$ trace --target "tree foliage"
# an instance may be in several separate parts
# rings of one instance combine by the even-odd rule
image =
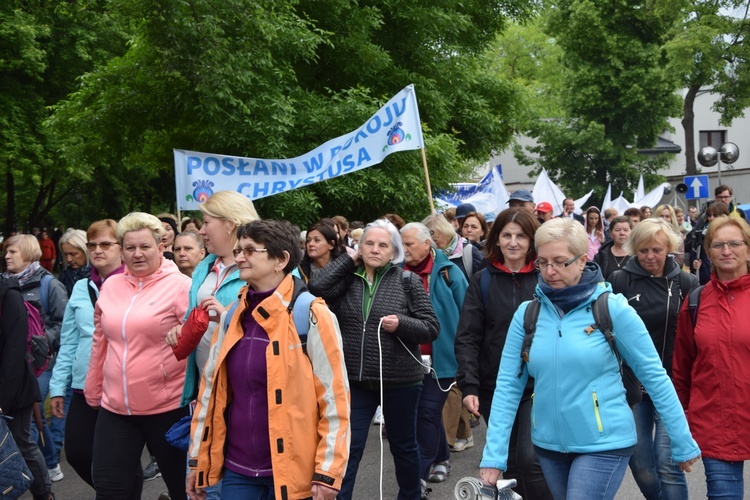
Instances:
[[[721,115],[722,124],[728,125],[736,118],[743,116],[745,108],[750,105],[750,48],[747,43],[750,30],[748,15],[749,2],[732,0],[695,0],[685,6],[680,21],[675,24],[665,45],[665,49],[669,57],[669,70],[679,78],[680,86],[686,89],[683,102],[682,124],[686,139],[685,157],[688,176],[697,173],[695,144],[694,102],[699,93],[711,91],[721,96],[713,108]]]
[[[264,158],[292,158],[358,127],[383,103],[409,83],[415,83],[426,139],[426,151],[433,188],[445,187],[468,173],[472,164],[487,158],[494,147],[508,144],[521,109],[517,87],[483,69],[485,48],[512,16],[523,18],[531,7],[529,0],[472,1],[460,3],[445,1],[368,0],[353,3],[340,0],[222,0],[123,0],[109,7],[133,29],[126,52],[82,76],[80,88],[56,105],[48,124],[59,140],[59,153],[67,165],[76,165],[93,186],[106,176],[108,209],[122,213],[136,208],[148,211],[174,208],[173,148]],[[380,166],[257,201],[261,216],[284,217],[305,226],[320,216],[339,213],[366,221],[386,212],[398,212],[408,218],[422,217],[429,208],[419,151],[389,156]]]
[[[6,231],[18,224],[28,227],[41,224],[55,206],[72,194],[81,178],[75,165],[63,163],[58,154],[58,138],[45,127],[50,107],[77,88],[77,78],[124,48],[124,40],[117,21],[109,16],[101,1],[90,0],[77,2],[5,2],[0,7],[0,136],[0,167],[5,179],[3,194],[6,209],[5,224]],[[24,215],[16,221],[16,211]]]

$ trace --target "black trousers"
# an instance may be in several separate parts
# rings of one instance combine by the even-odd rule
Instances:
[[[69,464],[83,480],[93,488],[92,469],[94,434],[99,411],[92,408],[87,403],[83,394],[79,392],[73,392],[67,415],[65,432],[66,438],[64,445],[66,459]],[[143,483],[143,471],[139,464],[137,468],[131,500],[140,500]]]
[[[131,416],[116,414],[101,407],[96,423],[93,445],[93,481],[96,491],[96,500],[127,500],[135,497],[137,470],[141,468],[140,459],[144,446],[147,442],[155,456],[172,500],[186,500],[185,486],[186,476],[186,453],[170,445],[163,436],[175,422],[189,413],[189,409],[185,407],[159,414]]]

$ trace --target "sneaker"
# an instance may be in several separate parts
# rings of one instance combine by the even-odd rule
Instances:
[[[432,483],[439,483],[445,481],[452,468],[449,462],[445,461],[434,465],[430,474],[427,480]]]
[[[150,462],[144,469],[143,472],[144,477],[144,481],[149,481],[157,478],[162,476],[161,472],[160,472],[158,464],[153,456]]]
[[[429,495],[432,491],[432,489],[427,486],[427,482],[423,479],[421,479],[421,495],[420,500],[427,500]]]
[[[372,425],[382,425],[384,422],[384,418],[383,416],[382,409],[379,405],[376,410],[375,414],[372,420]]]
[[[61,467],[58,463],[54,468],[48,469],[48,473],[49,475],[50,481],[54,482],[58,482],[64,478],[64,475],[61,469]]]
[[[449,449],[453,452],[460,452],[465,450],[474,446],[473,436],[471,436],[467,439],[457,439],[454,443],[454,445]]]

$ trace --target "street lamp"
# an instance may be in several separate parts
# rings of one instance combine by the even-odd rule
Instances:
[[[701,148],[698,153],[697,158],[700,164],[705,167],[710,167],[716,165],[718,162],[718,182],[721,186],[721,164],[722,160],[726,164],[731,164],[737,161],[739,157],[739,149],[736,144],[729,142],[722,144],[718,152],[715,148],[708,146]]]

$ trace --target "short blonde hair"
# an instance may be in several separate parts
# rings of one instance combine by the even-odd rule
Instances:
[[[534,244],[537,254],[539,248],[547,243],[558,241],[563,241],[567,243],[568,250],[574,255],[580,256],[586,254],[588,247],[588,237],[583,225],[573,219],[566,217],[562,217],[549,220],[542,224],[536,232],[534,239]]]
[[[645,219],[634,227],[628,240],[624,247],[630,255],[635,255],[638,249],[646,246],[654,241],[658,234],[664,234],[667,239],[668,253],[673,253],[677,251],[680,245],[681,238],[671,225],[661,218],[655,217]]]
[[[227,220],[235,225],[235,229],[240,226],[256,220],[260,219],[252,201],[245,196],[235,191],[224,190],[226,191],[219,191],[210,196],[204,203],[199,205],[200,210],[205,214],[215,218]]]
[[[59,244],[60,253],[63,253],[62,245],[67,244],[80,250],[83,251],[86,257],[86,263],[89,264],[89,253],[86,246],[87,240],[87,233],[79,229],[70,228],[60,237]],[[67,267],[67,263],[65,259],[63,261],[65,267]]]
[[[115,239],[117,239],[117,235],[116,230],[117,222],[112,219],[104,219],[97,221],[93,222],[88,228],[86,234],[88,240],[92,239],[98,235],[107,235],[111,236]]]
[[[434,214],[426,217],[422,222],[431,232],[435,232],[447,238],[451,239],[457,234],[451,223],[441,214]]]
[[[151,231],[157,244],[161,243],[162,237],[166,232],[161,221],[154,215],[142,212],[132,212],[119,220],[116,227],[116,236],[119,243],[122,245],[124,234],[128,232],[137,231],[147,229]]]
[[[4,247],[6,250],[11,246],[17,247],[24,261],[29,262],[39,261],[42,255],[42,251],[37,238],[32,235],[26,234],[18,234],[7,239],[4,243]]]

